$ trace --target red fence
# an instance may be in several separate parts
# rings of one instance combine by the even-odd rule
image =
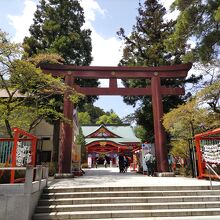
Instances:
[[[29,165],[35,166],[36,160],[36,149],[37,137],[18,128],[13,128],[14,134],[14,138],[12,139],[0,139],[0,163],[4,164],[5,167],[23,167]],[[11,174],[10,183],[14,183],[15,171],[11,169]],[[3,174],[3,170],[0,174],[0,178]]]
[[[220,128],[214,130],[203,133],[196,135],[195,136],[196,149],[198,162],[198,178],[210,177],[211,176],[212,178],[216,178],[218,177],[214,175],[210,175],[210,174],[206,172],[206,163],[210,164],[211,165],[215,164],[216,165],[220,165]]]

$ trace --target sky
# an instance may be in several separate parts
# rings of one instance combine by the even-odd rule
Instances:
[[[136,22],[137,11],[139,2],[143,2],[145,0],[82,0],[81,4],[85,12],[85,28],[90,28],[92,31],[92,36],[91,34],[93,51],[92,50],[93,61],[90,65],[97,66],[117,66],[122,56],[123,42],[118,38],[116,33],[121,27],[124,28],[127,36],[132,31],[132,27]],[[29,36],[28,30],[33,21],[33,15],[36,9],[36,5],[39,4],[39,0],[0,0],[0,29],[9,34],[11,40],[18,43],[23,41],[24,36]],[[111,109],[122,118],[129,114],[134,112],[134,107],[127,105],[123,102],[123,97],[117,96],[100,96],[98,101],[93,104],[107,111]],[[169,11],[169,7],[173,0],[161,0],[161,2]],[[175,12],[169,15],[168,19],[176,16]],[[109,82],[105,81],[102,81],[102,86],[105,86]]]

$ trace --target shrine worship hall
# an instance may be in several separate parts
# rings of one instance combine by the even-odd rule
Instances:
[[[88,161],[90,161],[93,167],[97,160],[99,164],[103,164],[105,158],[110,165],[110,162],[115,167],[118,163],[118,157],[120,153],[129,157],[132,160],[129,162],[133,162],[133,152],[141,148],[141,140],[136,137],[131,126],[129,125],[116,126],[112,125],[93,125],[89,126],[82,126],[82,131],[85,138],[86,144],[86,148],[88,155]]]

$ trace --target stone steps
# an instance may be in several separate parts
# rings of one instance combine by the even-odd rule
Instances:
[[[102,192],[111,191],[109,192],[116,191],[164,191],[187,190],[191,189],[192,190],[209,190],[210,187],[206,185],[200,186],[196,185],[194,186],[136,186],[128,187],[130,186],[116,187],[72,187],[51,187],[44,189],[45,194],[46,193],[51,192],[49,193],[64,192]],[[213,186],[213,189],[220,189],[219,186]]]
[[[219,187],[215,187],[214,190],[209,190],[209,186],[182,186],[155,187],[149,186],[151,187],[104,187],[74,188],[48,188],[44,190],[33,218],[33,220],[44,220],[55,219],[59,220],[64,219],[118,219],[122,220],[127,218],[134,219],[142,218],[146,219],[161,219],[168,216],[170,220],[175,217],[181,217],[182,220],[187,217],[193,219],[206,216],[210,219],[215,216],[220,218],[220,192]]]
[[[83,204],[101,204],[107,201],[110,203],[130,203],[131,201],[137,203],[153,203],[158,201],[163,202],[183,202],[198,201],[196,202],[203,201],[220,201],[220,196],[212,195],[204,195],[200,196],[177,196],[149,197],[105,197],[79,198],[71,198],[51,199],[43,199],[39,200],[39,206],[60,205]]]
[[[171,209],[189,209],[210,208],[219,208],[220,206],[220,202],[214,202],[186,202],[160,203],[129,203],[125,205],[124,203],[112,204],[96,204],[90,205],[92,204],[82,205],[56,205],[44,206],[40,206],[36,209],[36,213],[60,212],[83,211],[104,211],[113,210],[111,211],[118,210],[140,210]]]
[[[141,197],[166,196],[182,196],[180,195],[190,196],[195,195],[193,196],[210,195],[220,195],[220,190],[211,190],[213,191],[207,190],[190,190],[176,191],[172,190],[174,191],[126,191],[98,192],[75,192],[55,193],[44,193],[42,194],[42,198],[46,199],[50,199],[52,198],[56,199],[61,198],[83,198],[102,197],[130,197]]]
[[[220,208],[210,208],[208,209],[181,209],[181,211],[178,209],[152,210],[128,210],[106,211],[89,211],[67,212],[52,212],[48,214],[48,213],[38,213],[34,215],[33,220],[48,219],[85,219],[85,218],[89,219],[93,219],[114,218],[124,218],[128,217],[132,218],[141,217],[166,217],[173,216],[171,217],[184,216],[202,216],[206,215],[211,216],[216,215],[220,215]]]

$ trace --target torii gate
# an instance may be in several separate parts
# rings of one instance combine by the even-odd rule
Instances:
[[[163,114],[162,96],[169,95],[184,95],[184,88],[176,87],[177,88],[161,86],[161,78],[173,78],[184,79],[191,68],[193,64],[190,63],[186,64],[182,64],[170,66],[150,67],[106,67],[65,65],[51,64],[40,66],[44,73],[50,73],[54,76],[64,77],[66,85],[74,87],[77,92],[87,95],[119,95],[123,96],[152,95],[152,100],[154,123],[155,149],[156,153],[157,167],[158,172],[167,172],[168,170],[167,152],[165,146],[165,133],[161,121]],[[59,173],[70,173],[71,171],[72,132],[72,128],[68,123],[64,123],[61,133],[61,159],[59,167]],[[117,88],[117,79],[151,79],[151,85],[144,88]],[[74,78],[91,79],[109,79],[109,88],[85,87],[80,87],[74,83]],[[65,117],[72,121],[74,106],[64,95],[64,108],[63,112]]]

